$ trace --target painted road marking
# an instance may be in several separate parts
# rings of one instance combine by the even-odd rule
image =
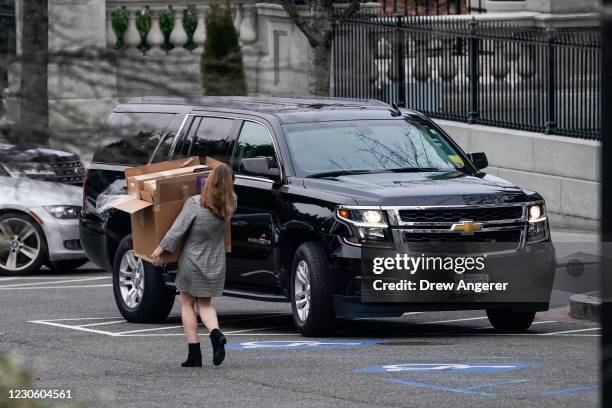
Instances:
[[[446,387],[430,383],[438,380],[432,379],[423,380],[391,379],[387,379],[386,381],[398,383],[404,385],[412,385],[412,386],[428,388],[439,391],[467,394],[478,396],[493,396],[498,394],[477,390],[484,388],[489,388],[499,386],[516,384],[528,382],[528,379],[523,379],[507,380],[485,383],[474,386],[461,388],[455,387]],[[457,380],[461,382],[465,380]],[[422,382],[427,381],[429,382]]]
[[[159,326],[148,328],[116,332],[94,329],[92,327],[102,326],[111,324],[128,323],[119,316],[110,316],[108,317],[91,317],[71,318],[43,319],[28,321],[31,323],[51,326],[80,331],[85,331],[115,337],[126,337],[185,336],[181,333],[154,333],[172,329],[182,329],[180,325]],[[599,327],[560,331],[549,333],[483,333],[479,331],[490,328],[488,327],[461,328],[435,333],[442,334],[452,332],[454,336],[545,336],[568,337],[600,337],[602,334],[587,334],[591,331],[600,330]],[[291,324],[274,326],[258,327],[247,329],[230,330],[224,334],[231,336],[282,336],[303,338],[297,332],[274,333],[253,333],[257,331],[279,329],[284,328],[291,329]],[[231,324],[237,322],[264,319],[286,315],[288,316],[286,312],[269,312],[265,315],[244,317],[244,313],[232,313],[221,316],[231,318],[221,321],[222,325]],[[414,332],[409,337],[426,337],[431,336],[433,332]],[[453,319],[420,323],[417,324],[434,324],[440,322],[465,321],[467,319]],[[547,321],[534,322],[533,324],[559,323],[551,320]],[[179,319],[179,315],[168,316],[170,320]],[[470,320],[486,319],[486,317],[466,318]],[[94,322],[101,320],[111,320],[108,322]],[[85,324],[74,324],[81,321]],[[236,315],[235,319],[230,317]]]
[[[92,323],[81,325],[78,326],[80,327],[88,327],[105,325],[121,323],[127,323],[127,321],[125,320],[119,320],[117,321],[110,321],[106,322]]]
[[[42,285],[46,285],[62,283],[68,283],[81,282],[99,280],[107,279],[111,279],[110,275],[109,276],[101,277],[85,278],[75,279],[57,280],[45,282],[39,282],[23,283],[4,285],[0,286],[0,289],[12,288],[17,287],[22,287]]]
[[[502,373],[524,369],[533,366],[529,364],[491,364],[487,363],[483,364],[439,363],[401,363],[399,364],[394,364],[380,365],[363,368],[356,371],[366,373],[395,373],[414,372],[445,373],[480,374],[487,374]]]
[[[63,289],[82,288],[86,288],[107,287],[111,287],[113,284],[96,284],[94,285],[82,285],[60,286],[50,286],[28,287],[14,287],[4,288],[0,287],[0,290],[28,290],[51,289]]]
[[[115,333],[113,334],[118,335],[131,334],[135,333],[146,332],[162,330],[166,330],[179,328],[183,328],[182,324],[179,326],[168,326],[160,327],[145,329],[126,331]]]
[[[292,327],[289,325],[279,325],[281,326],[276,326],[257,328],[241,330],[234,331],[224,332],[224,334],[231,335],[233,335],[241,333],[245,333],[255,331],[265,330],[281,328],[287,328]]]
[[[580,387],[566,388],[558,390],[550,391],[532,395],[553,396],[558,396],[566,394],[573,394],[586,392],[598,390],[600,386],[588,386],[586,387]]]
[[[530,381],[526,379],[504,380],[484,383],[473,386],[463,387],[437,385],[441,382],[462,383],[460,382],[468,383],[475,380],[463,379],[445,379],[427,378],[425,379],[386,379],[385,381],[393,382],[399,384],[427,388],[438,391],[468,394],[476,396],[493,396],[500,395],[550,397],[556,397],[581,393],[597,391],[600,386],[594,385],[575,387],[570,387],[549,391],[524,393],[513,389],[511,393],[498,393],[479,391],[484,388],[489,388],[507,385],[520,384]]]
[[[556,335],[574,333],[589,331],[600,330],[602,329],[600,327],[596,327],[594,328],[589,328],[573,330],[559,331],[558,332],[546,333],[540,334],[543,335]]]
[[[0,278],[0,282],[10,281],[13,280],[49,280],[66,279],[70,279],[79,278],[79,276],[77,275],[69,276],[71,275],[65,276],[61,276],[55,275],[53,276],[22,276],[8,277]],[[90,275],[94,275],[93,273]]]
[[[366,347],[371,345],[381,343],[381,340],[335,340],[328,339],[324,340],[318,340],[276,341],[272,340],[268,341],[254,341],[228,344],[226,348],[233,349],[243,350],[252,349],[327,349],[350,348]]]

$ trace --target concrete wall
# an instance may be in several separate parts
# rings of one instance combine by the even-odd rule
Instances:
[[[542,134],[441,120],[435,121],[452,136],[466,152],[486,152],[490,165],[485,171],[539,192],[545,198],[552,226],[560,228],[572,228],[588,230],[597,230],[600,217],[600,184],[601,142],[582,140],[567,137],[546,135]]]

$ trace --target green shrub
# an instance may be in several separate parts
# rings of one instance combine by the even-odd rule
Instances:
[[[183,17],[183,26],[187,34],[188,38],[185,48],[192,50],[196,46],[193,42],[193,36],[195,31],[197,27],[197,12],[194,6],[190,5],[185,9]]]
[[[111,18],[112,28],[117,38],[116,48],[120,49],[124,47],[124,36],[127,29],[128,23],[128,14],[125,8],[119,8],[111,13]]]
[[[170,43],[169,38],[174,26],[174,12],[171,8],[167,8],[160,11],[160,28],[164,36],[164,49],[168,50],[174,47]]]
[[[233,24],[229,3],[223,8],[218,5],[212,5],[206,17],[206,29],[207,35],[201,62],[202,84],[204,91],[204,95],[247,95],[247,89],[242,54],[239,43],[239,34]]]
[[[137,12],[136,19],[136,25],[140,35],[141,41],[139,48],[143,50],[148,48],[146,41],[147,35],[151,29],[152,19],[150,11],[148,7],[143,7]]]

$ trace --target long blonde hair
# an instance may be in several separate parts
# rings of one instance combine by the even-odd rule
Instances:
[[[224,220],[229,220],[232,215],[233,183],[232,170],[226,165],[222,165],[212,170],[208,176],[200,197],[200,203],[202,207],[208,208],[218,217]]]

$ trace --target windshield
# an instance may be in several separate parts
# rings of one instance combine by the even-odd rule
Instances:
[[[454,171],[462,169],[465,165],[460,155],[434,127],[417,118],[347,121],[289,124],[284,127],[286,135],[298,176],[305,177],[328,173],[361,173],[395,171]]]

